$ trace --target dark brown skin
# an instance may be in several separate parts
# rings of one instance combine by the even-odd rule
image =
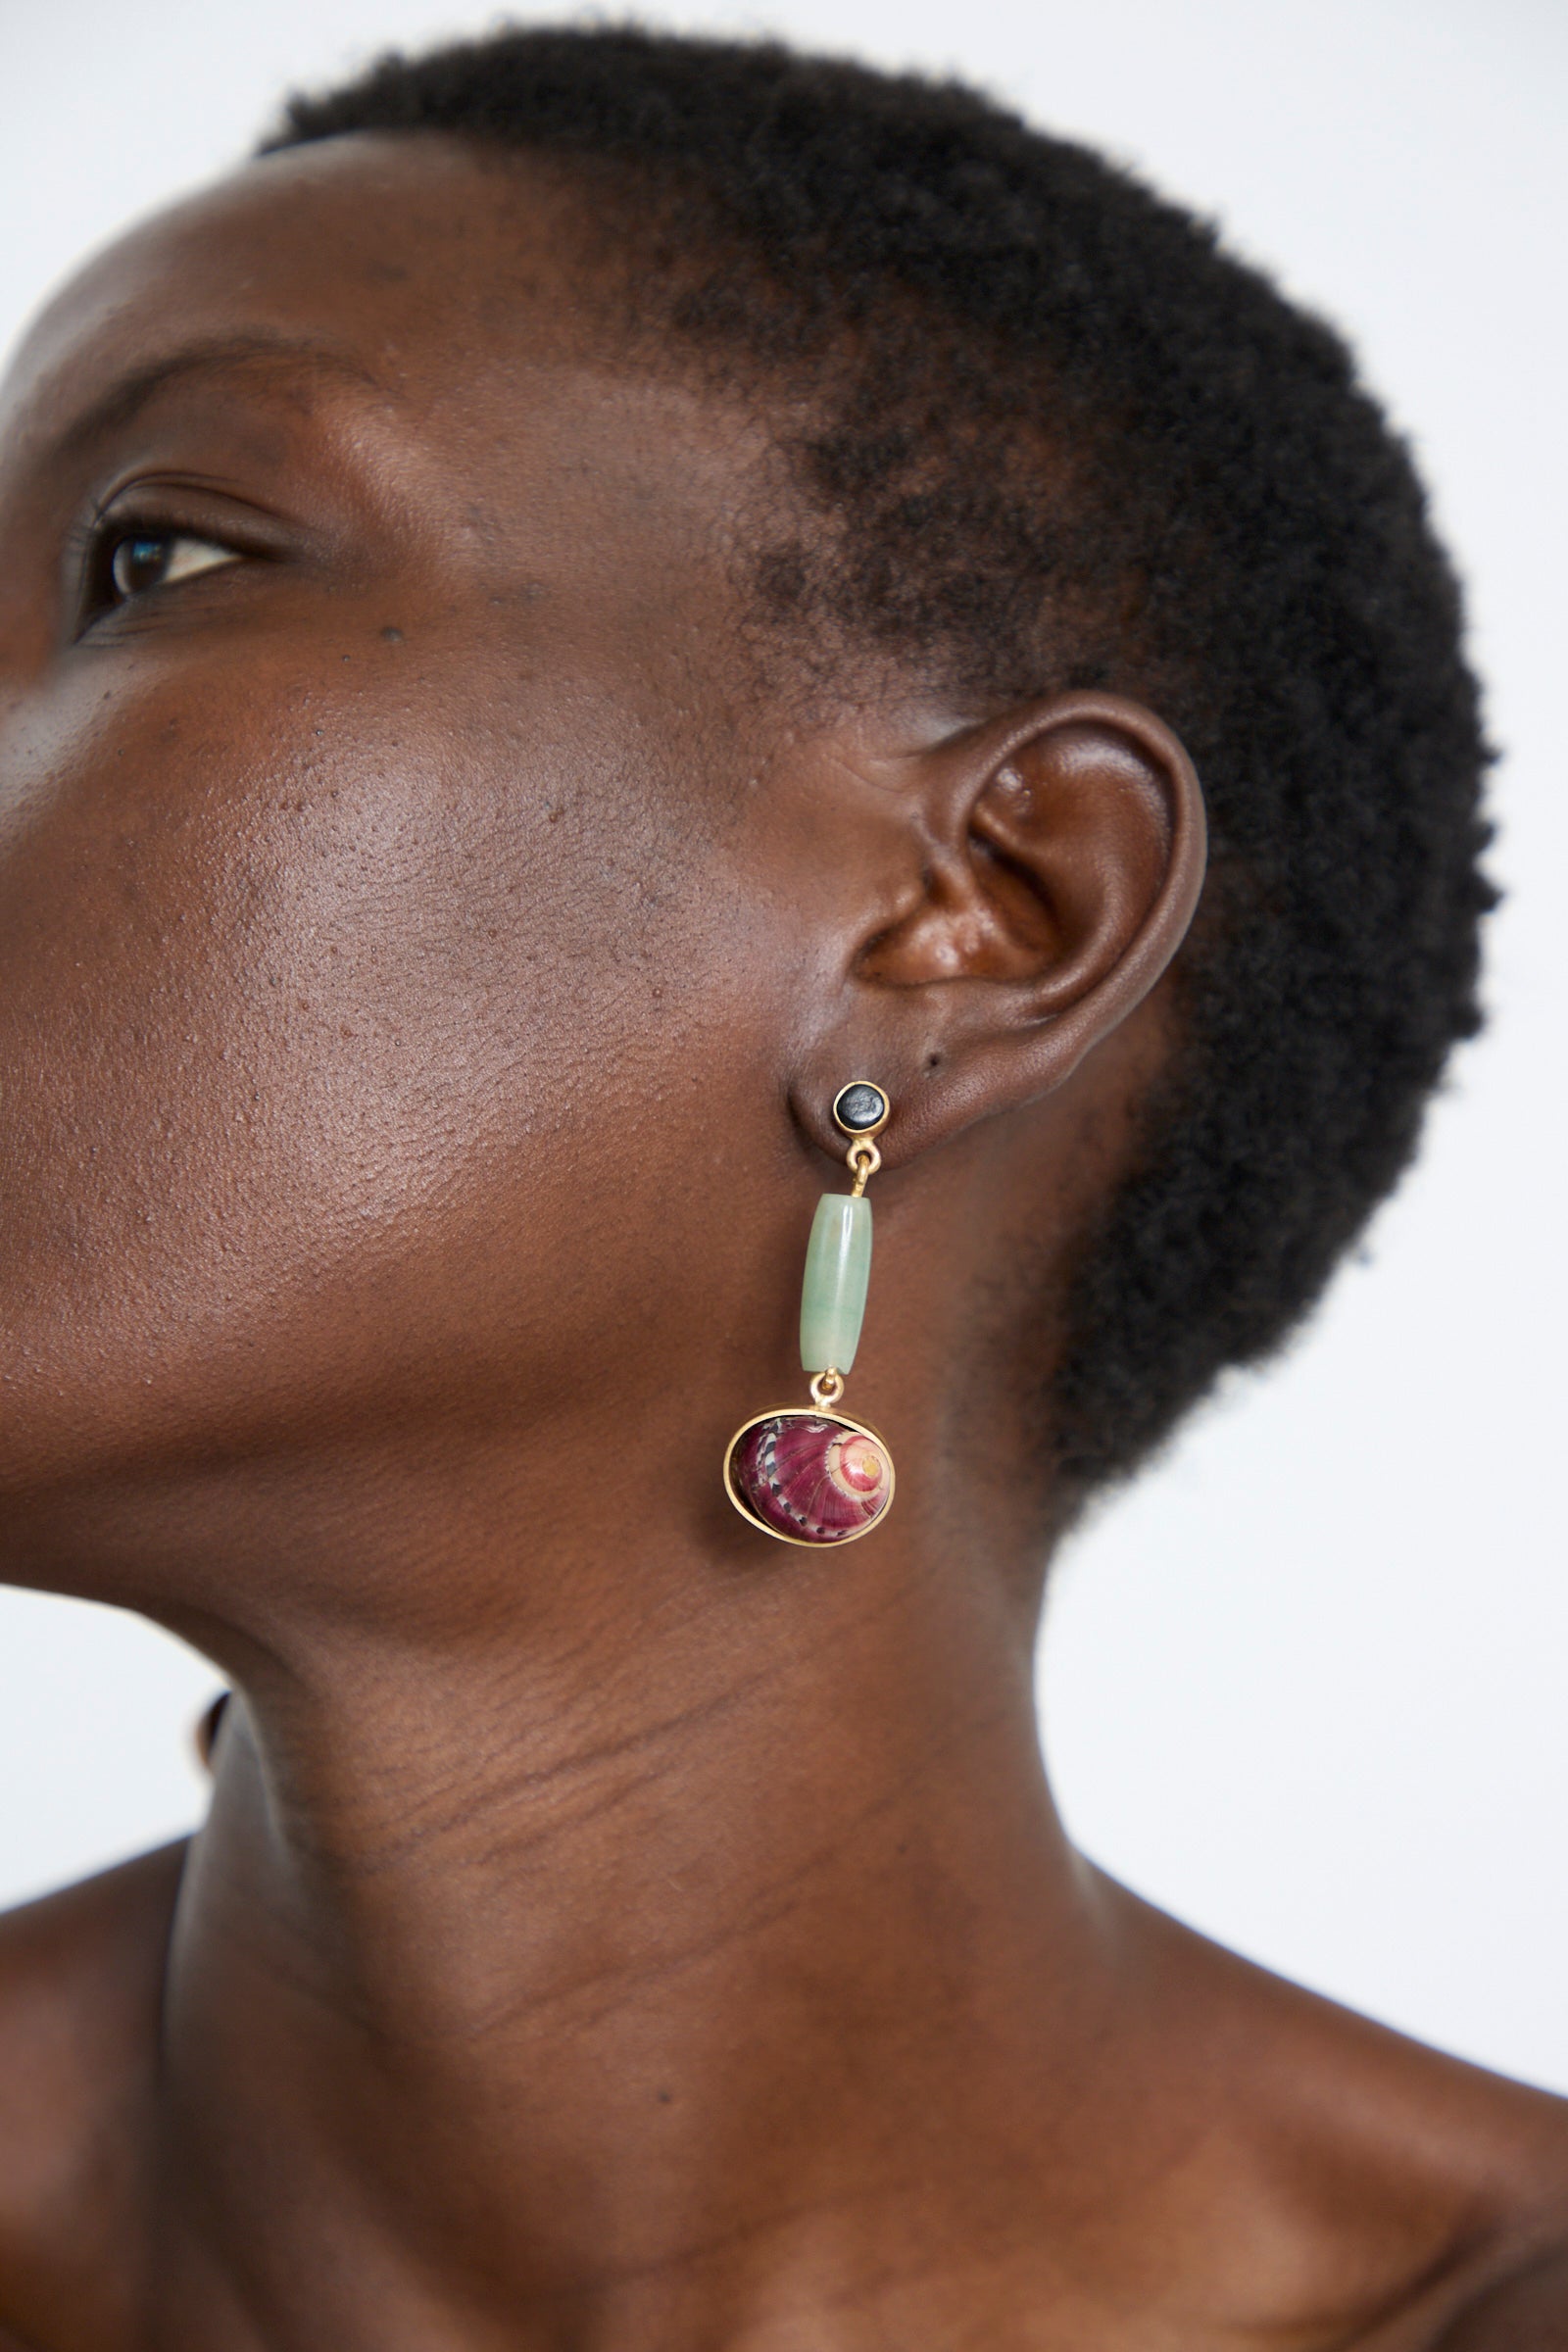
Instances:
[[[1568,2346],[1568,2109],[1359,2022],[1207,1945],[1099,1876],[1066,1843],[1040,1769],[1029,1662],[1047,1530],[1022,1395],[1039,1384],[1039,1293],[1123,1153],[1130,1112],[1169,1046],[1167,974],[1202,880],[1201,797],[1158,716],[1105,697],[972,711],[846,657],[842,694],[791,700],[744,628],[729,550],[778,484],[765,431],[741,401],[617,363],[558,182],[434,142],[353,139],[267,163],[129,239],[76,282],[23,353],[5,407],[0,590],[0,1567],[11,1580],[131,1604],[198,1642],[235,1681],[202,1835],[0,1923],[0,2341],[62,2352],[1416,2352]],[[791,1348],[803,1233],[833,1168],[832,1095],[862,1073],[891,1092],[871,1313],[850,1401],[889,1433],[901,1482],[888,1525],[838,1557],[769,1545],[728,1508],[717,1464],[739,1420],[805,1388]],[[172,534],[171,578],[119,602],[81,524],[105,505],[107,531]]]

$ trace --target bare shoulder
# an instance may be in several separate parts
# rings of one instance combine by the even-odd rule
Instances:
[[[1235,2216],[1262,2208],[1271,2263],[1298,2274],[1297,2310],[1329,2340],[1377,2352],[1568,2352],[1568,2101],[1443,2053],[1241,1959],[1116,1888],[1170,2040],[1186,2046],[1190,2068],[1207,2076],[1219,2175],[1208,2189]]]
[[[123,2275],[126,2234],[134,2230],[156,2064],[159,2014],[170,1925],[186,1848],[182,1840],[0,1916],[0,2352],[7,2352],[6,2326],[24,2333],[34,2311],[51,2311],[63,2265],[78,2278]]]

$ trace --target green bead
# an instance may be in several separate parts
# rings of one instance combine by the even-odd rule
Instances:
[[[870,1200],[844,1194],[829,1194],[818,1202],[808,1249],[801,1311],[801,1350],[804,1369],[815,1373],[833,1368],[847,1374],[853,1363],[862,1324],[870,1269],[872,1235]]]

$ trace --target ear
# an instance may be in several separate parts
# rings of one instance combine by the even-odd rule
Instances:
[[[1174,733],[1142,706],[1107,694],[1072,693],[1024,708],[922,751],[904,768],[901,870],[879,875],[880,896],[851,944],[838,1015],[814,1040],[795,1085],[797,1114],[816,1142],[839,1157],[844,1148],[827,1110],[846,1078],[864,1075],[887,1088],[895,1112],[880,1147],[894,1164],[946,1140],[974,1121],[1040,1098],[1062,1084],[1092,1050],[1122,1023],[1165,972],[1190,926],[1206,866],[1202,795],[1192,763]]]

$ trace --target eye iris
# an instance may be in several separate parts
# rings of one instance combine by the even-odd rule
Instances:
[[[121,595],[128,596],[158,584],[168,566],[170,547],[169,538],[160,536],[137,536],[121,541],[114,551],[111,567],[114,586]]]

